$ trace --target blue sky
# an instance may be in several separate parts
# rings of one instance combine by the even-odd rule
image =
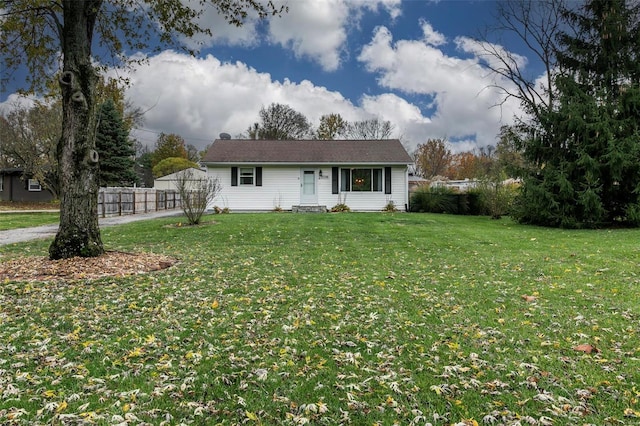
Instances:
[[[430,138],[447,138],[456,152],[496,143],[496,135],[501,125],[512,123],[513,114],[519,114],[519,105],[509,102],[500,108],[492,107],[502,99],[500,94],[487,88],[492,79],[479,58],[471,39],[492,22],[496,5],[494,1],[430,0],[288,0],[289,13],[266,22],[250,21],[241,29],[225,25],[213,12],[206,12],[201,21],[213,27],[214,37],[199,40],[206,46],[196,58],[170,50],[148,57],[148,64],[126,73],[132,82],[126,93],[133,103],[146,110],[144,126],[134,134],[143,143],[152,145],[160,132],[180,134],[190,143],[202,149],[222,132],[239,135],[256,120],[259,109],[274,102],[287,104],[306,115],[316,127],[322,114],[339,113],[348,120],[361,120],[375,117],[393,122],[396,137],[400,137],[409,151]],[[515,40],[506,39],[504,48],[526,55]],[[0,99],[6,106],[15,99],[10,85]],[[528,69],[535,75],[541,72],[534,63],[527,63]]]

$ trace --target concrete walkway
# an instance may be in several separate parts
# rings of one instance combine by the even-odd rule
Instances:
[[[23,242],[38,239],[54,237],[58,230],[58,224],[53,225],[45,225],[41,226],[0,231],[0,245],[5,245]],[[99,223],[100,227],[109,226],[163,217],[178,216],[183,214],[182,209],[176,209],[172,210],[164,210],[155,212],[131,215],[117,216],[103,218],[99,218]],[[15,213],[25,213],[23,210]]]

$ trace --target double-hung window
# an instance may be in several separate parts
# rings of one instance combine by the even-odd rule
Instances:
[[[262,167],[231,167],[231,186],[262,186]]]
[[[354,168],[352,169],[341,169],[341,191],[345,192],[349,191],[356,192],[383,192],[383,169],[379,168]]]
[[[240,185],[254,185],[254,170],[256,170],[252,167],[240,167],[239,170],[240,179],[239,180]]]
[[[42,188],[38,180],[34,179],[28,179],[28,191],[37,192],[42,190]]]

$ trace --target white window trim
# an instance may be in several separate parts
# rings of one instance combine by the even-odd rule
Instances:
[[[28,179],[28,191],[31,192],[38,192],[42,191],[42,188],[40,183],[35,179]]]
[[[342,192],[363,193],[377,193],[384,192],[384,168],[378,167],[354,167],[352,168],[344,168],[340,170],[340,179],[343,180],[344,179],[344,175],[342,171],[347,169],[350,170],[349,175],[349,179],[346,183],[348,187],[345,189],[342,181],[340,185],[340,189]],[[353,190],[353,170],[370,170],[370,181],[371,189],[367,190]],[[374,189],[374,178],[375,170],[379,170],[380,176],[379,174],[381,184],[380,189]]]
[[[256,167],[239,167],[238,170],[238,182],[239,186],[255,186],[256,173],[255,168]],[[247,174],[243,176],[243,170],[248,170],[250,169],[251,171],[251,177]],[[250,177],[251,179],[251,183],[245,183],[243,182],[243,178],[248,178]]]

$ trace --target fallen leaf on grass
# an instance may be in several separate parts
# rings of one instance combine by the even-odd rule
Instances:
[[[573,347],[573,350],[583,352],[587,354],[596,353],[600,352],[599,351],[596,347],[589,344],[583,344]]]
[[[110,276],[124,276],[143,273],[165,269],[175,264],[176,260],[164,255],[149,253],[131,253],[110,251],[98,257],[87,258],[79,257],[57,260],[50,260],[45,257],[34,257],[8,260],[0,263],[0,281],[70,281],[82,279],[95,279]]]

